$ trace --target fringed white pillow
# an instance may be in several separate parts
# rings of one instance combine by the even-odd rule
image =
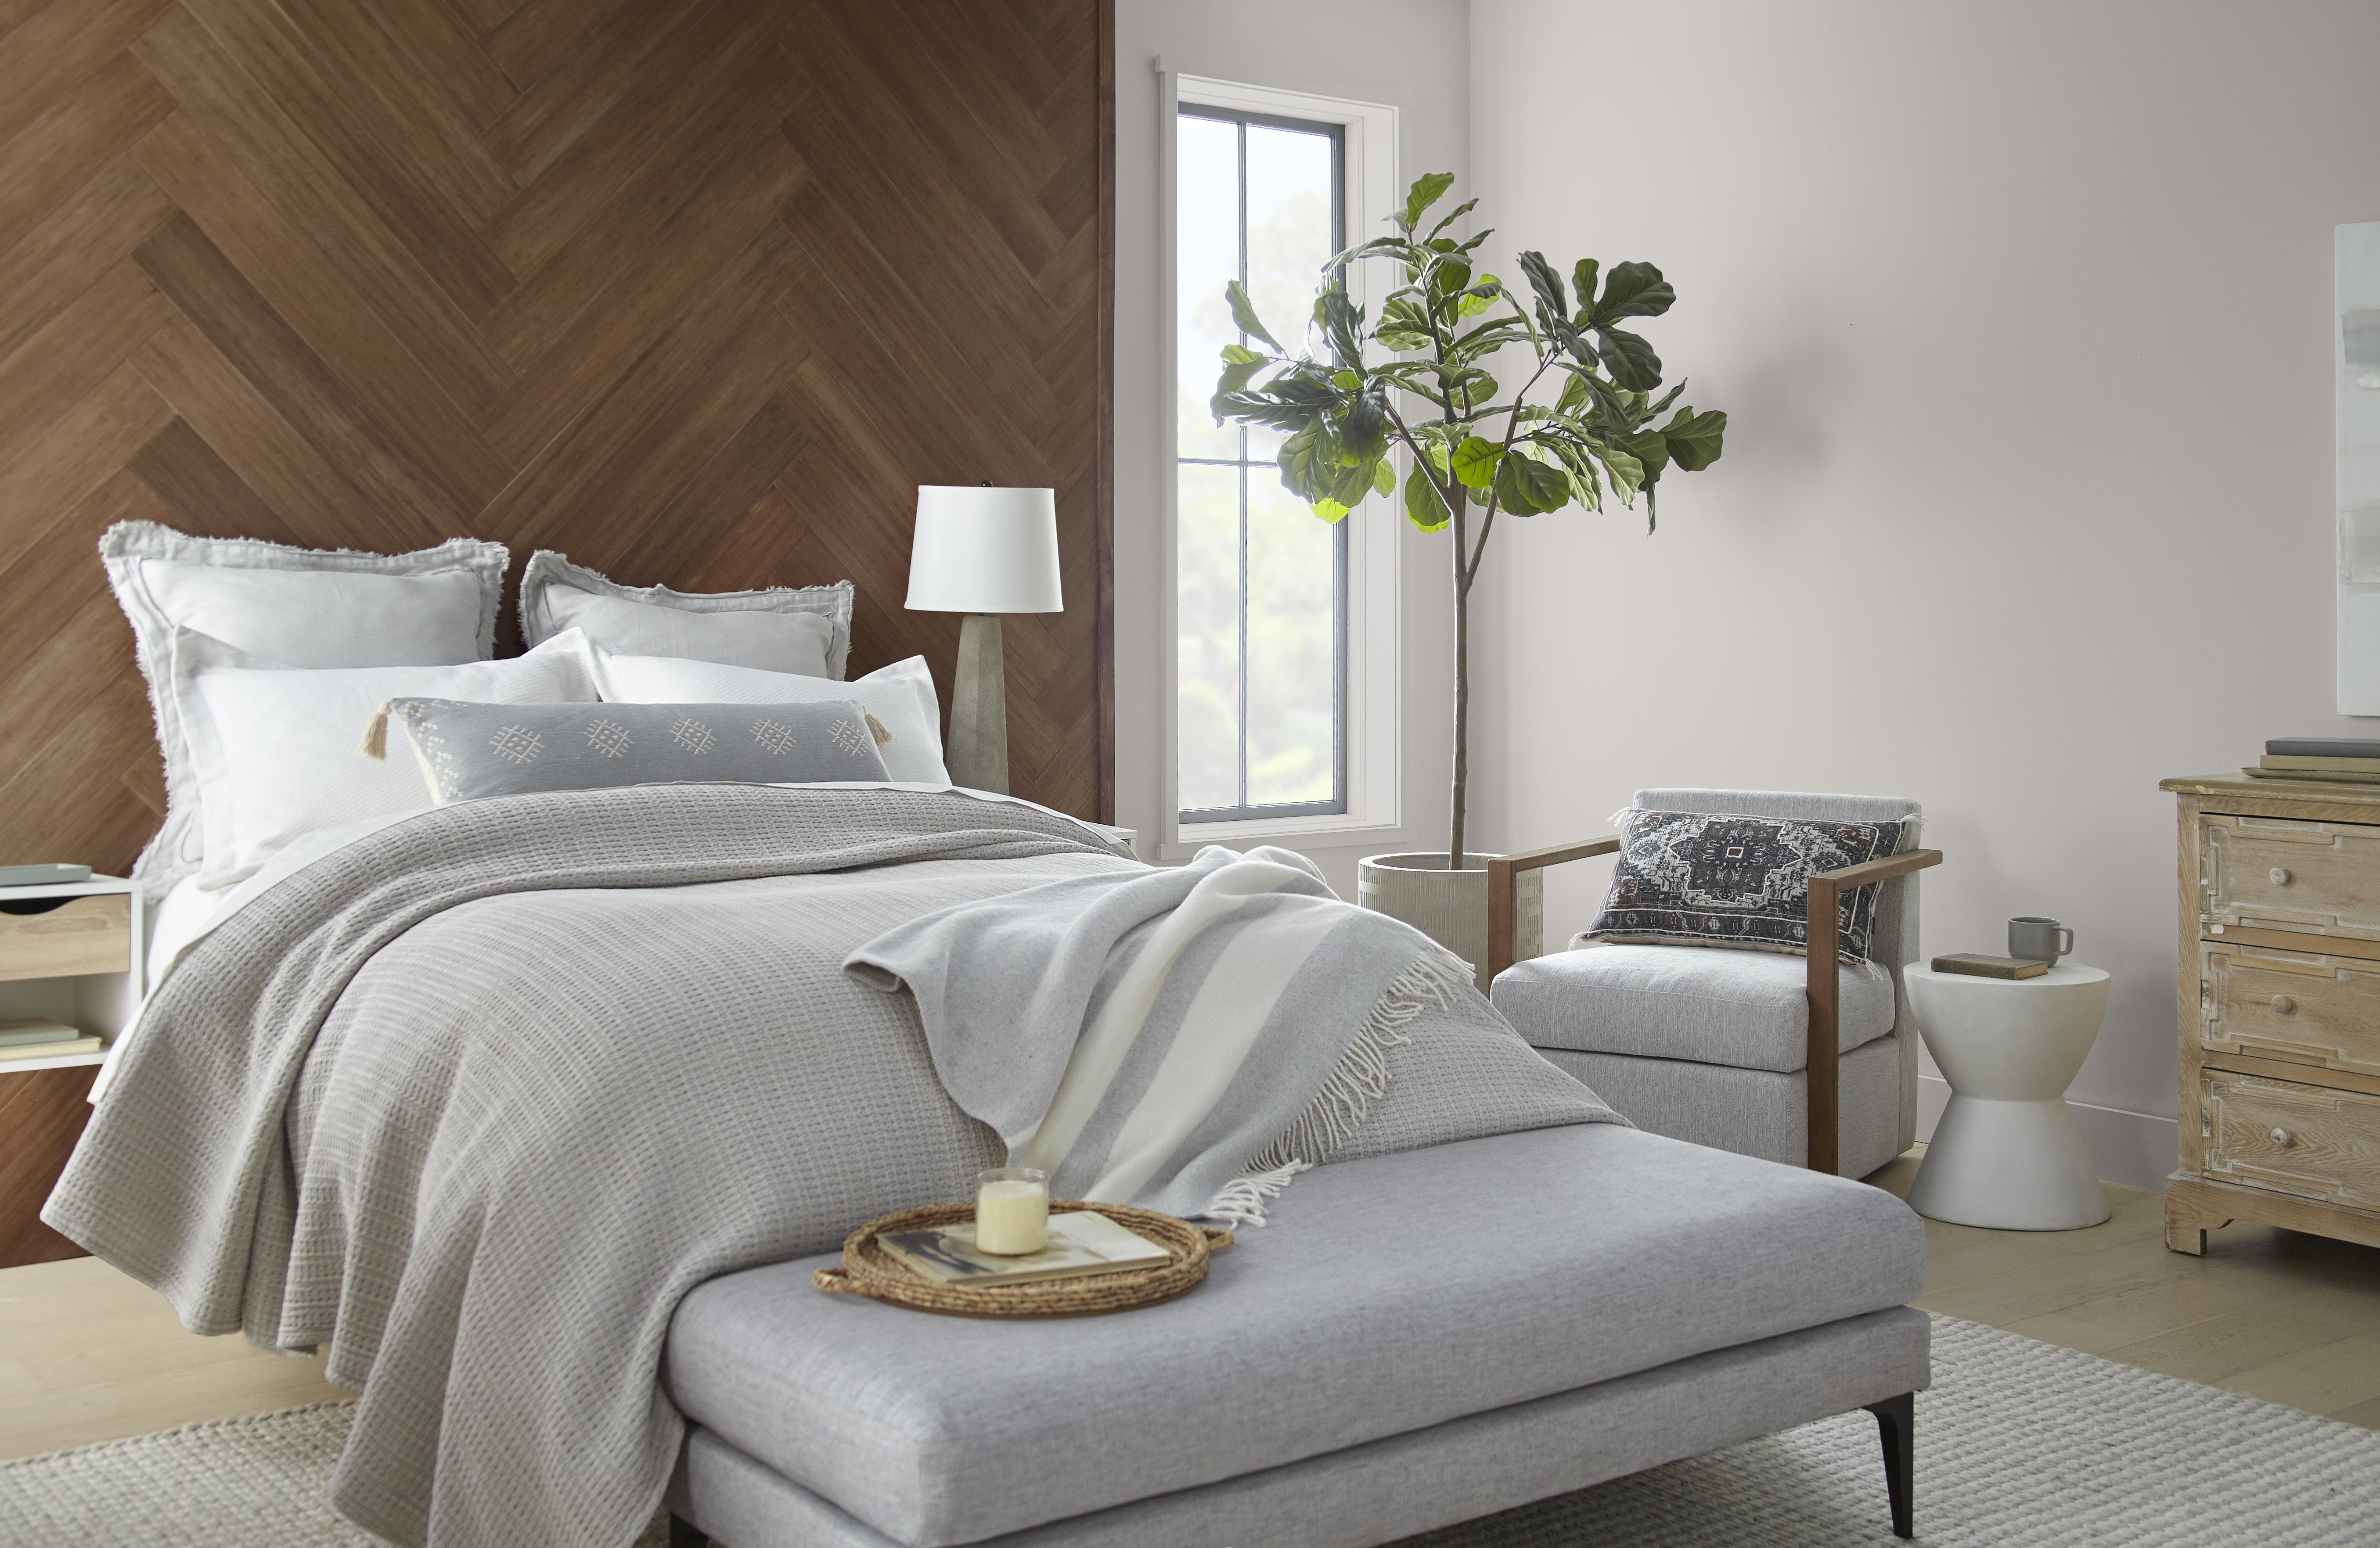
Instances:
[[[582,628],[592,644],[618,654],[680,659],[839,681],[844,678],[849,648],[854,588],[848,580],[830,586],[703,594],[680,593],[663,586],[626,587],[552,550],[539,550],[524,566],[518,605],[522,638],[531,647],[573,627]]]
[[[396,554],[302,549],[257,539],[200,538],[147,522],[124,522],[104,532],[98,547],[112,588],[134,631],[138,663],[149,687],[169,793],[166,819],[133,870],[152,901],[202,865],[203,835],[192,757],[172,689],[176,633],[189,630],[249,655],[298,669],[448,665],[489,659],[509,553],[503,544],[459,538],[426,550]]]

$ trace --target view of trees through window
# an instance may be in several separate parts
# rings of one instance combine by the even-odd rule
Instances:
[[[1222,294],[1228,280],[1243,281],[1258,314],[1278,331],[1310,314],[1320,268],[1342,245],[1343,131],[1341,127],[1184,103],[1178,125],[1178,791],[1182,819],[1193,821],[1344,812],[1346,523],[1326,524],[1281,487],[1276,464],[1281,431],[1215,425],[1208,408],[1225,345],[1243,342]]]

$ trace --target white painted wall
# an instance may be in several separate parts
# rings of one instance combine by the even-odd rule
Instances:
[[[1154,855],[1163,798],[1159,763],[1163,695],[1158,497],[1172,470],[1161,464],[1160,434],[1166,405],[1159,345],[1172,311],[1160,294],[1158,182],[1160,125],[1154,56],[1183,73],[1394,105],[1400,109],[1403,181],[1427,169],[1468,173],[1467,8],[1457,0],[1117,0],[1116,564],[1117,822],[1140,831],[1144,855]],[[1404,847],[1443,847],[1449,741],[1444,707],[1451,693],[1451,612],[1444,545],[1399,523],[1405,645],[1402,657],[1404,834],[1394,841],[1330,847],[1293,838],[1275,840],[1310,853],[1345,897],[1354,896],[1356,857]]]
[[[2003,951],[2005,915],[2054,913],[2077,929],[2080,960],[2117,975],[2107,1022],[2073,1091],[2103,1176],[2151,1185],[2172,1165],[2175,1064],[2175,812],[2160,777],[2238,768],[2268,736],[2374,733],[2334,711],[2330,264],[2333,224],[2380,218],[2371,115],[2380,13],[2373,4],[1845,0],[1683,0],[1653,12],[1598,0],[1475,0],[1472,166],[1500,247],[1658,262],[1680,290],[1678,309],[1645,329],[1694,404],[1731,415],[1723,462],[1667,484],[1659,534],[1625,514],[1547,516],[1498,534],[1486,580],[1475,784],[1483,842],[1518,848],[1595,833],[1640,784],[1839,790],[1919,797],[1948,863],[1925,879],[1925,949]],[[1602,883],[1582,865],[1548,889],[1548,940],[1585,923]]]

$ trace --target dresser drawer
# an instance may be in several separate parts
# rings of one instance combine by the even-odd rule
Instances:
[[[2199,831],[2199,913],[2211,934],[2240,927],[2295,931],[2375,944],[2362,954],[2380,952],[2380,826],[2292,820],[2208,813],[2201,816]]]
[[[2209,942],[2201,945],[2202,1046],[2208,1050],[2270,1058],[2380,1076],[2380,960]]]
[[[2206,1143],[2202,1174],[2210,1179],[2363,1209],[2380,1211],[2380,1096],[2220,1071],[2209,1071],[2201,1078]]]
[[[130,898],[121,893],[72,898],[55,909],[34,913],[0,913],[0,981],[129,971],[131,957]]]

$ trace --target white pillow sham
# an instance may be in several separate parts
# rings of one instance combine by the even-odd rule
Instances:
[[[625,655],[686,659],[832,680],[826,659],[834,640],[832,620],[817,613],[734,612],[694,613],[556,586],[544,590],[546,604],[557,632],[578,627],[594,645]]]
[[[169,793],[166,818],[132,873],[152,901],[197,868],[202,859],[202,832],[191,752],[179,719],[173,684],[176,634],[185,628],[227,641],[235,647],[295,669],[454,664],[489,658],[509,552],[503,544],[459,538],[428,550],[395,555],[302,549],[255,539],[199,538],[148,522],[124,522],[106,530],[98,547],[112,588],[134,632],[137,661],[149,687]]]
[[[943,762],[939,701],[923,657],[912,657],[850,682],[837,682],[700,660],[614,654],[596,646],[589,647],[597,689],[602,700],[625,703],[801,703],[840,699],[857,700],[892,733],[893,740],[880,749],[890,779],[946,786],[952,782]]]
[[[454,665],[300,670],[260,659],[187,629],[176,637],[174,681],[177,707],[189,736],[204,839],[200,885],[215,889],[242,880],[305,834],[432,804],[419,767],[411,760],[373,760],[358,751],[358,738],[375,708],[394,697],[433,697],[488,703],[592,702],[596,695],[582,635],[568,633],[519,658]]]
[[[831,630],[822,655],[825,677],[843,679],[849,649],[854,588],[849,581],[802,589],[780,587],[736,592],[687,594],[661,586],[625,587],[552,550],[534,550],[523,570],[518,605],[521,635],[532,647],[575,625],[586,628],[591,643],[621,654],[677,657],[793,674],[808,674],[808,659],[778,653],[776,639],[747,622],[751,615],[822,617]],[[666,637],[640,615],[613,615],[601,622],[586,614],[586,599],[607,599],[682,615]],[[608,625],[623,618],[633,620],[621,633],[611,633]]]

